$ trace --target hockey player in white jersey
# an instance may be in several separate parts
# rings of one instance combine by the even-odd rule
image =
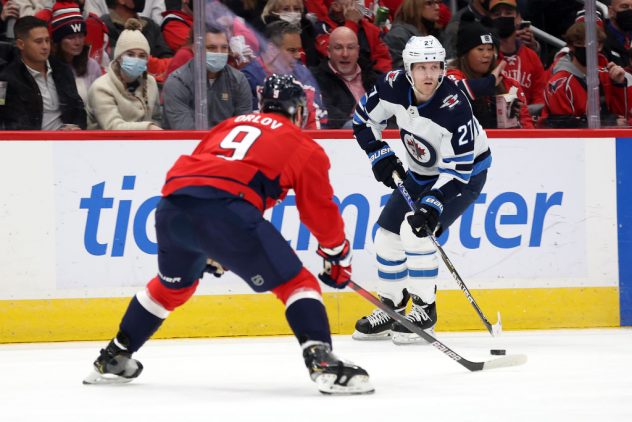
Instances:
[[[379,216],[375,244],[379,283],[378,294],[383,302],[404,315],[410,297],[413,303],[407,318],[421,328],[432,332],[437,321],[436,298],[436,279],[438,272],[436,249],[428,235],[433,234],[438,236],[452,224],[479,195],[483,187],[491,160],[486,134],[474,116],[467,98],[455,83],[445,77],[445,50],[434,36],[414,37],[409,39],[402,53],[405,68],[389,72],[358,102],[353,121],[354,134],[362,149],[368,154],[376,180],[395,190]],[[357,321],[353,338],[360,340],[392,339],[398,345],[425,341],[390,318],[386,313],[378,309]],[[387,143],[382,140],[382,132],[388,119],[394,116],[407,153],[408,172]],[[416,200],[418,211],[413,214],[397,188],[392,176],[393,172],[397,172],[411,196]]]

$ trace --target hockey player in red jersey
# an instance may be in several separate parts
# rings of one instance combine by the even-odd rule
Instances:
[[[142,372],[142,364],[131,356],[151,337],[171,311],[183,304],[192,296],[204,271],[220,276],[225,267],[243,279],[257,292],[271,291],[285,304],[287,321],[301,345],[306,366],[321,392],[331,394],[360,394],[373,392],[367,372],[356,365],[339,360],[331,351],[331,335],[319,284],[314,276],[306,270],[287,242],[271,223],[263,218],[263,211],[283,199],[290,189],[294,190],[301,219],[319,241],[318,253],[324,260],[324,270],[318,275],[321,282],[336,288],[344,288],[351,277],[351,247],[344,234],[344,224],[333,198],[333,191],[328,178],[329,160],[323,149],[299,129],[307,114],[304,91],[292,77],[272,75],[265,80],[260,104],[262,113],[238,116],[225,121],[209,132],[191,155],[182,155],[169,171],[156,212],[156,227],[158,246],[158,275],[149,282],[146,288],[135,295],[122,319],[118,333],[96,359],[93,372],[83,381],[87,384],[130,382]]]

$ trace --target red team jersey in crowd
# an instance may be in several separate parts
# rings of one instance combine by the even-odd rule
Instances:
[[[273,206],[287,195],[288,190],[293,189],[296,196],[296,204],[302,221],[323,247],[330,248],[340,245],[345,239],[343,222],[336,204],[332,201],[333,192],[328,175],[330,164],[328,157],[320,145],[304,134],[289,120],[281,115],[262,113],[237,116],[226,120],[211,130],[200,143],[191,155],[182,155],[169,171],[162,192],[163,196],[167,196],[182,188],[194,186],[211,186],[241,197],[262,211]]]
[[[549,116],[568,116],[585,117],[587,112],[588,93],[586,87],[585,75],[574,74],[578,71],[568,64],[569,58],[561,55],[550,68],[553,74],[546,84],[545,95],[545,106],[543,110],[541,119],[543,123]],[[626,111],[626,105],[629,109],[632,99],[632,91],[623,84],[618,86],[610,79],[608,71],[605,66],[608,62],[604,54],[598,54],[598,77],[601,95],[605,98],[605,104],[608,111],[613,114],[629,117]]]
[[[499,60],[505,60],[507,64],[503,71],[503,76],[508,77],[517,81],[523,89],[528,104],[544,104],[544,91],[547,79],[543,65],[537,53],[528,47],[521,45],[515,55],[507,56],[499,53]]]

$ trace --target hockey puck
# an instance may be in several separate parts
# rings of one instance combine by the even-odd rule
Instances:
[[[490,352],[491,355],[504,355],[506,354],[506,350],[504,349],[491,349]]]

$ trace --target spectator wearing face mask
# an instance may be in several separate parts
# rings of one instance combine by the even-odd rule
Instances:
[[[261,22],[265,25],[278,20],[282,20],[294,25],[298,25],[301,29],[301,38],[304,54],[301,59],[307,67],[316,66],[320,63],[321,58],[316,48],[316,29],[313,22],[307,19],[303,0],[268,0],[263,10],[261,17]]]
[[[500,39],[499,52],[499,60],[503,60],[507,63],[503,71],[503,75],[518,81],[526,96],[526,100],[534,114],[544,106],[544,90],[546,79],[544,67],[537,53],[523,42],[517,35],[522,19],[517,7],[516,0],[490,0],[490,17]]]
[[[141,32],[141,22],[132,18],[127,20],[125,28],[120,34],[108,72],[93,83],[88,93],[89,129],[120,130],[162,130],[156,122],[160,120],[159,105],[159,92],[155,79],[147,73],[147,62],[150,50],[147,40]]]
[[[227,34],[220,28],[209,28],[205,35],[207,78],[207,89],[208,119],[211,128],[227,118],[252,112],[252,102],[249,83],[245,76],[239,71],[227,65],[229,48]],[[170,75],[163,88],[163,125],[164,129],[189,130],[195,129],[194,113],[195,109],[194,80],[194,63],[193,59]]]
[[[608,13],[609,19],[606,20],[605,27],[606,39],[603,51],[609,61],[611,61],[621,66],[627,66],[627,50],[632,47],[632,0],[612,0],[608,9]]]
[[[586,69],[585,26],[584,22],[577,22],[568,29],[565,36],[568,48],[568,54],[562,54],[553,66],[552,77],[548,80],[545,90],[545,104],[539,124],[548,127],[587,127],[587,94]],[[626,93],[628,85],[632,85],[630,75],[625,73],[624,69],[613,62],[608,62],[604,55],[598,54],[598,75],[602,126],[613,126],[628,119],[626,108]],[[597,31],[598,51],[602,49],[606,36],[603,30],[598,27]]]

